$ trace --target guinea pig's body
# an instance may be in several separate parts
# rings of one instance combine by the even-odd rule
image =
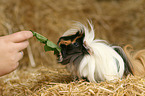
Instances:
[[[65,65],[66,64],[67,64],[67,68],[72,74],[73,75],[78,77],[79,78],[86,78],[91,82],[105,81],[105,80],[109,81],[119,79],[121,79],[124,75],[133,74],[133,67],[126,55],[121,47],[117,46],[113,46],[109,45],[106,41],[102,40],[94,39],[94,33],[93,26],[89,23],[91,29],[90,30],[82,24],[78,23],[77,26],[79,27],[75,29],[71,29],[64,33],[62,37],[59,39],[58,44],[61,49],[61,53],[59,57],[59,62]]]

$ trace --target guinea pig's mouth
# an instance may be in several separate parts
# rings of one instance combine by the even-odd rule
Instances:
[[[78,53],[72,54],[66,55],[68,56],[63,57],[61,53],[59,54],[58,58],[57,62],[58,60],[58,63],[60,63],[64,65],[69,64],[67,63],[71,63],[75,60],[80,56],[83,54],[80,52]]]
[[[61,52],[57,55],[58,58],[57,59],[58,63],[61,63],[63,60]]]
[[[61,55],[61,51],[58,57],[58,61],[57,59],[58,63],[60,63],[64,65],[68,63],[69,63],[70,59],[71,58],[63,58],[62,53]]]

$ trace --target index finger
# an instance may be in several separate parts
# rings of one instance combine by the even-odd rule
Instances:
[[[33,37],[33,33],[29,31],[19,31],[21,32],[14,33],[10,35],[7,35],[8,38],[13,42],[18,43],[26,40],[32,37]]]

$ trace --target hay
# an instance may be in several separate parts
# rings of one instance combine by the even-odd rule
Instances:
[[[97,0],[79,0],[65,0],[61,1],[47,0],[0,0],[0,36],[13,33],[22,30],[33,30],[38,32],[45,36],[50,40],[56,43],[59,37],[73,24],[73,20],[78,21],[84,23],[88,20],[85,19],[93,20],[92,21],[95,27],[96,33],[96,38],[104,39],[108,41],[112,44],[116,44],[121,45],[130,44],[137,49],[141,49],[145,48],[145,38],[144,40],[145,32],[145,18],[144,20],[145,12],[145,5],[144,7],[145,0]],[[7,75],[0,78],[0,95],[7,96],[14,96],[12,95],[21,96],[27,96],[64,95],[95,95],[125,95],[129,96],[136,95],[145,95],[145,77],[137,77],[129,76],[125,79],[113,83],[109,82],[92,83],[83,81],[83,80],[78,81],[74,81],[70,74],[66,71],[65,66],[56,63],[56,57],[50,51],[49,54],[44,52],[43,45],[39,43],[36,39],[32,38],[30,41],[32,52],[37,66],[33,69],[30,65],[27,50],[25,50],[25,54],[24,59],[20,61],[20,65],[18,69],[10,74]]]
[[[85,95],[95,95],[93,94],[100,95],[107,95],[105,96],[112,95],[118,95],[116,96],[124,95],[131,96],[136,95],[140,95],[144,96],[145,94],[145,78],[129,76],[125,79],[111,83],[113,82],[108,82],[92,83],[81,80],[79,81],[73,81],[73,80],[70,75],[66,71],[63,67],[61,69],[53,70],[51,68],[42,67],[35,69],[30,69],[32,68],[27,69],[19,70],[19,72],[13,73],[1,79],[1,83],[0,91],[1,95],[9,95],[14,96],[12,95],[21,96],[39,96],[64,95],[70,96]]]

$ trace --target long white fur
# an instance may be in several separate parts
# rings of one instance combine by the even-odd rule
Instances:
[[[94,34],[94,30],[92,25],[89,21],[90,29],[90,30],[85,26],[80,23],[77,23],[78,28],[69,30],[70,31],[65,32],[63,36],[66,36],[74,34],[80,29],[84,29],[83,30],[85,33],[84,42],[86,43],[86,47],[91,51],[91,54],[87,55],[86,54],[80,63],[78,70],[81,77],[87,77],[90,82],[105,81],[105,80],[109,81],[117,79],[121,79],[123,75],[124,71],[124,64],[123,60],[119,54],[114,50],[113,49],[112,47],[105,43],[107,42],[103,40],[94,39],[95,35]],[[119,65],[119,69],[118,68],[117,63],[117,61]],[[117,71],[119,70],[119,72]]]

